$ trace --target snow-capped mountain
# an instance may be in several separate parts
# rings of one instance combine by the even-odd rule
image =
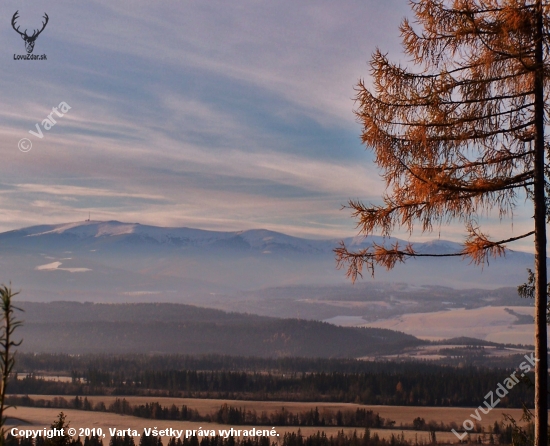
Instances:
[[[299,238],[268,230],[260,229],[230,232],[210,231],[183,227],[179,228],[158,227],[133,223],[124,223],[116,221],[101,222],[97,221],[80,222],[56,225],[41,225],[8,232],[0,234],[0,243],[13,239],[21,241],[25,239],[24,244],[42,243],[50,240],[54,245],[68,243],[77,247],[100,243],[104,248],[106,244],[152,245],[178,247],[211,247],[222,246],[228,248],[245,248],[259,251],[274,250],[287,250],[304,253],[329,253],[338,244],[338,240],[314,240]],[[347,239],[350,245],[357,245],[365,244],[365,238]]]
[[[16,288],[21,288],[26,300],[56,300],[128,301],[133,300],[192,302],[197,303],[209,296],[277,286],[349,284],[344,271],[336,270],[333,249],[338,246],[339,240],[310,240],[261,229],[231,232],[211,231],[188,228],[164,228],[134,223],[88,221],[55,225],[40,225],[0,234],[0,282],[12,281]],[[525,281],[525,269],[532,266],[533,258],[530,254],[510,252],[505,258],[497,259],[482,270],[459,258],[429,258],[413,259],[389,272],[377,269],[376,280],[404,282],[419,285],[443,285],[461,288],[493,288],[517,285]],[[415,244],[415,248],[426,253],[446,253],[455,251],[460,246],[452,242],[438,240],[432,242]],[[344,240],[348,246],[359,249],[375,242],[382,243],[384,239],[355,237]]]

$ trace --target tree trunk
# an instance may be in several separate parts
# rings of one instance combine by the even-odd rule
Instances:
[[[535,57],[537,65],[535,75],[535,128],[534,193],[535,249],[535,356],[538,360],[535,366],[535,446],[548,446],[548,410],[547,406],[548,390],[547,330],[547,283],[546,238],[546,209],[544,169],[545,157],[544,128],[543,39],[543,21],[542,0],[537,0],[536,5],[537,10],[536,39]]]

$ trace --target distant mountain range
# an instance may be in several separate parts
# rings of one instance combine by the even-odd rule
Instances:
[[[351,287],[343,271],[336,270],[333,250],[341,240],[309,240],[262,229],[233,232],[210,231],[188,228],[164,228],[133,223],[88,221],[56,225],[42,225],[7,232],[0,234],[0,282],[12,281],[15,288],[21,289],[24,300],[42,301],[63,300],[114,302],[158,301],[200,304],[220,295],[237,295],[244,291],[259,290],[270,287],[342,285]],[[525,270],[533,264],[533,255],[511,251],[503,258],[494,260],[482,270],[458,258],[431,258],[413,259],[389,272],[379,268],[376,272],[376,280],[402,282],[414,285],[439,285],[460,288],[493,288],[518,285],[526,280]],[[420,252],[445,253],[456,251],[460,245],[447,241],[439,240],[415,245]],[[359,249],[384,239],[377,237],[344,239],[347,245]]]
[[[35,247],[39,245],[49,249],[72,248],[101,248],[102,250],[126,248],[134,249],[154,247],[173,250],[172,252],[195,248],[213,250],[258,252],[262,254],[282,253],[313,254],[331,253],[340,240],[313,240],[289,236],[281,233],[260,229],[230,232],[210,231],[183,227],[179,228],[156,227],[134,223],[85,221],[81,222],[56,225],[41,225],[3,233],[0,234],[0,244]],[[355,246],[365,246],[373,241],[382,242],[384,238],[378,237],[365,238],[357,237],[345,239],[347,244]]]

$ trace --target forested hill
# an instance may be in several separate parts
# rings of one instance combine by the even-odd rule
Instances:
[[[278,319],[246,314],[230,313],[187,305],[173,304],[108,304],[65,302],[40,303],[23,302],[18,305],[26,312],[19,315],[25,324],[17,331],[17,335],[23,338],[23,343],[19,349],[24,352],[79,353],[146,353],[219,354],[266,357],[298,356],[307,357],[355,357],[378,354],[398,353],[407,347],[420,345],[425,342],[412,336],[390,330],[367,328],[344,328],[321,322],[292,319]]]

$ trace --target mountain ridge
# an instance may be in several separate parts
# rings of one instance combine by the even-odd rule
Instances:
[[[31,226],[0,233],[0,244],[3,238],[23,234],[27,237],[38,237],[63,234],[75,236],[81,239],[132,236],[140,236],[144,242],[153,240],[161,244],[173,244],[181,246],[183,243],[174,243],[175,240],[190,241],[194,238],[196,247],[209,243],[223,241],[238,237],[248,242],[251,248],[262,249],[271,243],[301,246],[307,245],[326,251],[329,244],[333,250],[342,240],[350,247],[364,247],[374,242],[379,243],[387,242],[392,243],[398,242],[403,245],[410,243],[399,238],[374,236],[356,236],[340,238],[315,239],[296,237],[279,232],[261,228],[235,231],[217,231],[186,227],[165,227],[123,222],[115,220],[107,221],[91,221],[64,223],[60,224]],[[425,242],[411,242],[414,246],[419,248],[424,253],[430,252],[444,254],[459,250],[462,244],[448,240],[435,239]],[[522,251],[508,250],[510,252],[531,255]]]
[[[264,229],[254,229],[243,231],[211,231],[184,227],[170,228],[113,221],[102,222],[87,221],[52,225],[38,225],[0,233],[0,269],[3,273],[2,281],[11,280],[14,286],[23,290],[25,298],[37,301],[70,300],[106,302],[149,301],[187,303],[208,306],[221,295],[228,301],[245,292],[281,286],[352,286],[344,271],[337,270],[333,249],[338,246],[339,239],[306,239]],[[426,284],[460,288],[480,288],[489,289],[518,285],[526,281],[526,268],[533,266],[533,256],[528,253],[509,251],[506,257],[492,260],[489,266],[481,269],[460,258],[417,258],[398,265],[392,271],[376,270],[375,279],[421,286]],[[414,244],[420,252],[441,254],[457,249],[460,245],[446,239]],[[344,238],[345,243],[353,249],[361,249],[385,241],[380,237],[356,237]],[[384,239],[387,243],[398,243],[404,246],[407,242],[396,239]]]

